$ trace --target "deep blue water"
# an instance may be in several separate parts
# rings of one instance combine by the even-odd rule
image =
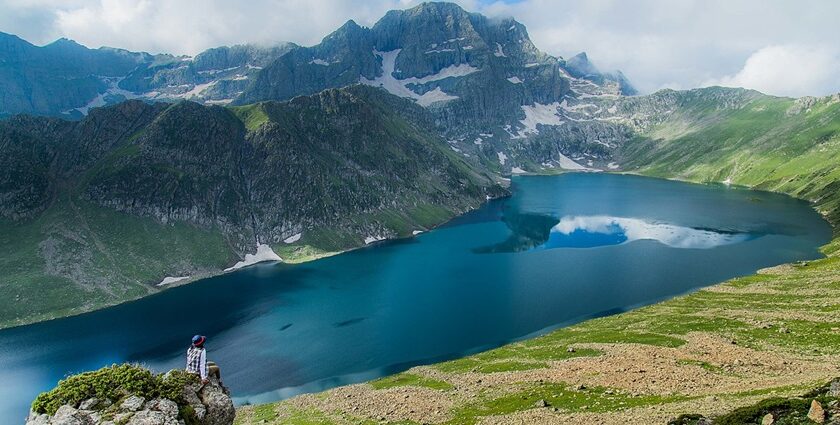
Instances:
[[[438,229],[410,239],[382,243],[345,254],[300,265],[266,264],[172,289],[146,299],[79,316],[0,331],[0,423],[22,423],[32,399],[67,374],[122,361],[142,362],[159,371],[182,366],[182,355],[194,333],[208,335],[209,358],[219,363],[237,402],[263,402],[382,376],[415,365],[458,357],[589,318],[644,305],[775,264],[819,257],[818,247],[830,240],[830,227],[806,203],[780,195],[719,186],[702,186],[639,177],[601,174],[568,174],[548,177],[518,177],[513,180],[514,197],[497,200]]]

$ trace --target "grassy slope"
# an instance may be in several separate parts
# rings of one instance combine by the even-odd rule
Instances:
[[[482,423],[662,423],[682,413],[721,414],[733,408],[748,405],[769,396],[794,396],[840,373],[840,237],[822,249],[827,258],[805,264],[781,266],[625,314],[593,320],[540,337],[451,362],[422,367],[372,383],[346,387],[271,404],[240,409],[237,424],[274,423],[299,424],[387,423],[400,424],[425,423],[467,424]],[[628,145],[623,164],[644,174],[700,182],[731,181],[736,184],[783,192],[812,201],[837,229],[840,218],[840,104],[823,100],[806,113],[788,115],[793,100],[760,96],[739,110],[717,110],[711,105],[694,105],[693,110],[683,110]]]
[[[840,145],[840,102],[823,99],[806,111],[795,114],[787,113],[796,104],[792,99],[768,97],[757,98],[741,109],[722,111],[705,111],[715,119],[702,123],[700,130],[689,122],[704,111],[691,111],[692,116],[678,114],[626,146],[624,166],[647,175],[701,182],[722,182],[728,179],[733,183],[760,189],[781,192],[814,202],[819,210],[836,226],[840,221]],[[694,131],[684,131],[686,120]]]
[[[75,200],[62,199],[37,218],[24,224],[0,222],[0,251],[8,253],[0,257],[0,275],[4,276],[0,290],[0,299],[14,301],[5,303],[0,318],[0,327],[12,326],[84,312],[144,296],[156,291],[153,284],[165,276],[180,276],[184,262],[196,265],[211,273],[234,260],[233,252],[219,233],[205,231],[183,224],[163,225],[152,219],[134,217]],[[58,276],[58,272],[81,277],[76,280]],[[48,268],[46,257],[50,257],[53,269]],[[97,280],[83,279],[92,275],[100,276]]]
[[[221,232],[214,229],[204,229],[184,223],[162,224],[153,219],[139,217],[95,206],[80,199],[84,189],[95,177],[114,172],[115,162],[140,154],[137,145],[127,145],[111,152],[72,182],[72,186],[43,213],[31,220],[20,222],[0,221],[0,288],[0,299],[9,300],[0,311],[0,329],[89,311],[136,299],[160,291],[155,285],[165,276],[191,276],[193,280],[217,274],[239,259],[235,250]],[[388,208],[348,217],[347,221],[360,227],[386,228],[399,237],[411,237],[412,231],[430,229],[450,219],[461,212],[419,198],[410,209]],[[361,246],[363,237],[348,227],[307,229],[302,238],[291,244],[280,242],[271,247],[287,262],[303,262]],[[412,128],[397,114],[391,111],[386,121],[392,134],[410,135],[433,149],[437,149],[466,175],[477,181],[481,178],[438,140],[429,137]],[[256,131],[273,119],[266,113],[264,104],[230,108],[248,131]],[[396,150],[382,151],[383,155],[406,155]],[[383,109],[374,95],[369,101]],[[432,193],[441,188],[431,187],[426,191]]]

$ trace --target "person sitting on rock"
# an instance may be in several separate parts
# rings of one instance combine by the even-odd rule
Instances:
[[[204,347],[207,337],[200,335],[195,335],[192,339],[192,344],[187,351],[187,358],[186,371],[200,376],[203,384],[205,384],[209,381],[209,377],[214,377],[221,383],[220,372],[220,368],[213,362],[206,361],[206,351]]]

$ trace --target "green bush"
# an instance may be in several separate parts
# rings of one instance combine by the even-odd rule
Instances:
[[[65,404],[75,406],[82,401],[90,398],[107,399],[118,401],[130,395],[136,395],[146,399],[161,398],[167,398],[182,404],[181,390],[186,384],[197,382],[197,377],[184,371],[174,370],[167,375],[155,374],[139,365],[123,364],[117,364],[94,371],[86,372],[65,378],[53,389],[37,396],[32,405],[32,411],[54,415],[58,408]]]

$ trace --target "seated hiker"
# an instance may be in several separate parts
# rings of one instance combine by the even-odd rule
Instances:
[[[195,335],[192,339],[192,344],[187,351],[187,358],[186,371],[201,376],[202,383],[206,384],[210,376],[214,376],[221,382],[220,372],[220,368],[213,362],[206,361],[206,351],[204,347],[207,337],[200,335]]]

